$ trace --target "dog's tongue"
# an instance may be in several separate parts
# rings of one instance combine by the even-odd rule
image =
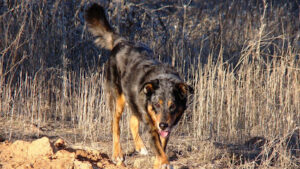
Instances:
[[[169,133],[169,131],[160,131],[160,135],[163,137],[167,137]]]

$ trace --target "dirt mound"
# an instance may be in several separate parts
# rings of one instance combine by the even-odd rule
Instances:
[[[24,168],[29,169],[35,169],[39,168],[48,169],[64,169],[68,168],[83,169],[104,168],[109,169],[127,169],[123,166],[117,166],[112,163],[109,159],[107,155],[95,150],[90,151],[68,148],[65,143],[62,139],[58,139],[55,143],[51,143],[48,137],[44,137],[31,142],[29,142],[18,140],[13,143],[7,141],[0,144],[0,168],[7,169],[13,168],[20,169]]]

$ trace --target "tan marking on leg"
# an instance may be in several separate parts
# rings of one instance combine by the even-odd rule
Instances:
[[[132,115],[130,119],[130,127],[133,138],[135,145],[135,149],[136,151],[141,153],[143,154],[147,154],[147,151],[143,142],[139,134],[139,120],[137,116],[133,115]]]
[[[154,144],[156,151],[157,149],[156,154],[156,156],[154,164],[154,169],[159,169],[164,164],[169,164],[168,158],[163,148],[160,140],[158,139],[160,139],[157,133],[156,132],[156,136],[154,136]]]
[[[160,137],[160,139],[162,146],[163,150],[166,151],[166,147],[168,142],[168,138]]]
[[[115,162],[120,165],[121,164],[122,164],[123,159],[123,155],[120,144],[120,130],[119,121],[123,112],[125,104],[125,96],[122,94],[117,97],[115,107],[115,111],[113,115],[112,125],[113,131],[113,157],[112,157]]]

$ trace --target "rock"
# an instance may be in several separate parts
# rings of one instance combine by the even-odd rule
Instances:
[[[43,137],[43,138],[33,141],[30,145],[29,143],[28,152],[28,156],[31,158],[36,158],[40,156],[44,156],[48,157],[52,155],[53,155],[53,150],[50,144],[50,140],[46,137]]]
[[[92,164],[86,161],[82,161],[76,160],[74,162],[74,169],[93,169]]]
[[[60,138],[54,143],[54,146],[59,149],[62,149],[66,147],[66,144],[64,140]]]

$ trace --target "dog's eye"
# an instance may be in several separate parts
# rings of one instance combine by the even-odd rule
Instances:
[[[174,111],[176,109],[176,105],[175,104],[171,104],[169,108],[170,111]]]

